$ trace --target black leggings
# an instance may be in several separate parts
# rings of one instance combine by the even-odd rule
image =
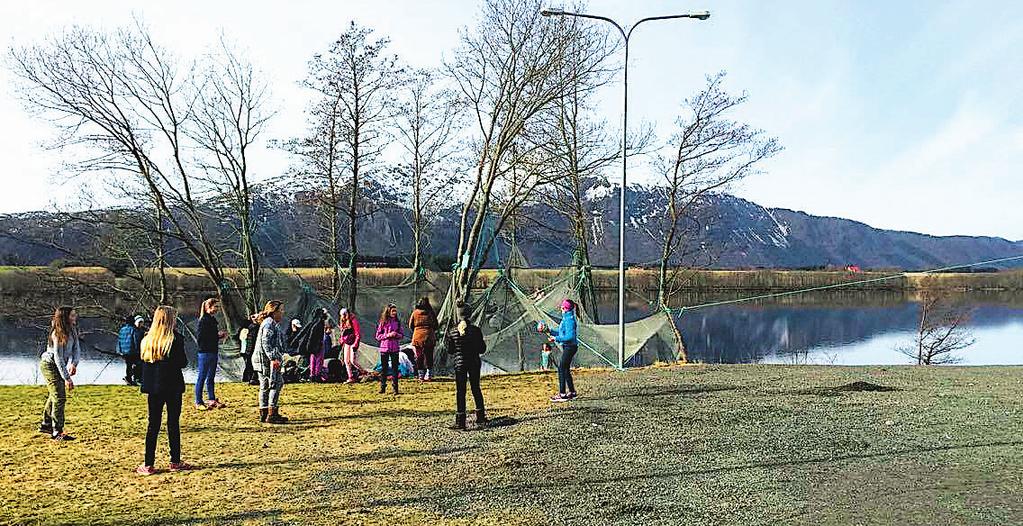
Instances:
[[[484,404],[483,395],[480,386],[480,365],[470,366],[468,370],[464,370],[456,369],[455,373],[456,389],[456,406],[458,414],[462,414],[466,412],[466,386],[467,380],[471,389],[477,411],[484,411]]]
[[[175,463],[181,462],[180,439],[180,417],[182,406],[182,396],[179,392],[174,394],[148,394],[148,426],[145,444],[145,466],[154,466],[157,440],[161,425],[163,406],[167,406],[167,430],[170,452],[170,462]]]
[[[393,353],[381,353],[381,368],[380,377],[381,389],[386,388],[387,376],[392,373],[393,377],[393,381],[392,382],[394,391],[397,392],[398,388],[398,382],[400,374],[399,363],[399,355],[397,351]],[[392,372],[389,374],[389,367]]]
[[[563,394],[574,393],[575,389],[571,373],[572,362],[578,349],[577,345],[563,344],[563,350],[561,358],[558,364],[559,393]]]

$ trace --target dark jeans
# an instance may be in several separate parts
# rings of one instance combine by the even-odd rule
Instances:
[[[251,382],[256,379],[256,375],[251,363],[252,353],[248,354],[242,354],[242,358],[244,362],[244,368],[241,380],[244,382]]]
[[[138,383],[140,380],[140,356],[132,354],[122,356],[125,362],[125,378],[128,383]]]
[[[167,430],[170,452],[170,462],[175,463],[181,462],[180,433],[180,417],[182,406],[182,398],[180,393],[172,394],[148,394],[148,425],[145,444],[145,466],[154,466],[155,460],[156,444],[161,425],[163,407],[167,406]]]
[[[204,386],[209,400],[216,400],[214,389],[215,378],[218,362],[218,353],[214,352],[201,352],[197,354],[197,378],[195,384],[194,395],[194,402],[197,404],[203,404],[203,399],[202,395]]]
[[[572,362],[578,349],[577,345],[564,344],[561,358],[558,364],[559,393],[564,394],[575,392],[571,371]]]
[[[381,372],[380,381],[382,389],[386,387],[387,378],[388,374],[393,374],[393,387],[396,393],[398,389],[398,380],[400,375],[399,362],[399,354],[395,352],[393,353],[381,353]],[[389,367],[392,372],[389,373]]]
[[[467,380],[471,389],[477,411],[484,411],[484,401],[482,391],[480,387],[480,365],[471,366],[466,370],[456,369],[455,373],[456,389],[456,408],[458,413],[462,414],[466,412],[466,386]]]

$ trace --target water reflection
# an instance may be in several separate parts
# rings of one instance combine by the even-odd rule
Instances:
[[[858,365],[909,363],[909,359],[893,349],[911,343],[918,316],[917,298],[898,292],[849,292],[838,294],[806,294],[765,301],[686,310],[680,322],[690,360],[708,363],[801,363]],[[975,309],[970,325],[977,343],[960,354],[965,365],[1023,364],[1023,294],[972,293],[959,298]],[[37,364],[49,319],[45,311],[30,313],[7,312],[0,320],[0,384],[42,383]],[[84,353],[77,381],[81,383],[121,383],[124,369],[122,360],[99,351],[113,351],[118,324],[100,316],[100,307],[129,309],[131,305],[117,305],[113,298],[109,302],[91,301],[83,310]],[[691,294],[673,297],[674,304],[690,306],[747,297],[753,294],[735,291],[715,294]],[[617,319],[617,296],[613,291],[598,294],[600,322],[613,324]],[[228,380],[240,377],[241,361],[235,349],[228,348],[222,354],[220,377]],[[649,313],[648,298],[629,293],[626,316],[630,322]],[[176,304],[186,324],[193,325],[200,296],[183,296]],[[194,345],[187,346],[191,362],[194,367]],[[195,379],[194,368],[186,371],[186,381]],[[536,366],[530,356],[528,367]],[[61,299],[73,303],[75,298]],[[9,300],[6,305],[19,305]]]

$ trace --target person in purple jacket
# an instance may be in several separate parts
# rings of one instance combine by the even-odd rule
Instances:
[[[386,390],[386,384],[389,371],[393,378],[393,394],[398,395],[398,383],[400,374],[399,367],[399,359],[400,343],[404,336],[396,305],[392,303],[386,306],[381,313],[376,333],[376,338],[380,344],[381,366],[381,375],[380,394],[384,394]]]

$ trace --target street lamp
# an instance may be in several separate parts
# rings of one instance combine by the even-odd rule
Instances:
[[[552,8],[542,10],[541,14],[546,17],[557,16],[563,16],[585,18],[603,21],[611,24],[619,31],[625,43],[623,110],[622,155],[622,176],[620,202],[619,247],[619,279],[618,312],[619,316],[618,361],[619,368],[624,368],[625,356],[625,237],[627,169],[628,85],[628,63],[630,38],[633,31],[641,24],[649,21],[687,18],[699,20],[706,20],[711,16],[709,11],[700,11],[684,14],[658,16],[644,18],[635,23],[627,30],[621,25],[607,17],[582,13],[567,12],[561,9]]]

